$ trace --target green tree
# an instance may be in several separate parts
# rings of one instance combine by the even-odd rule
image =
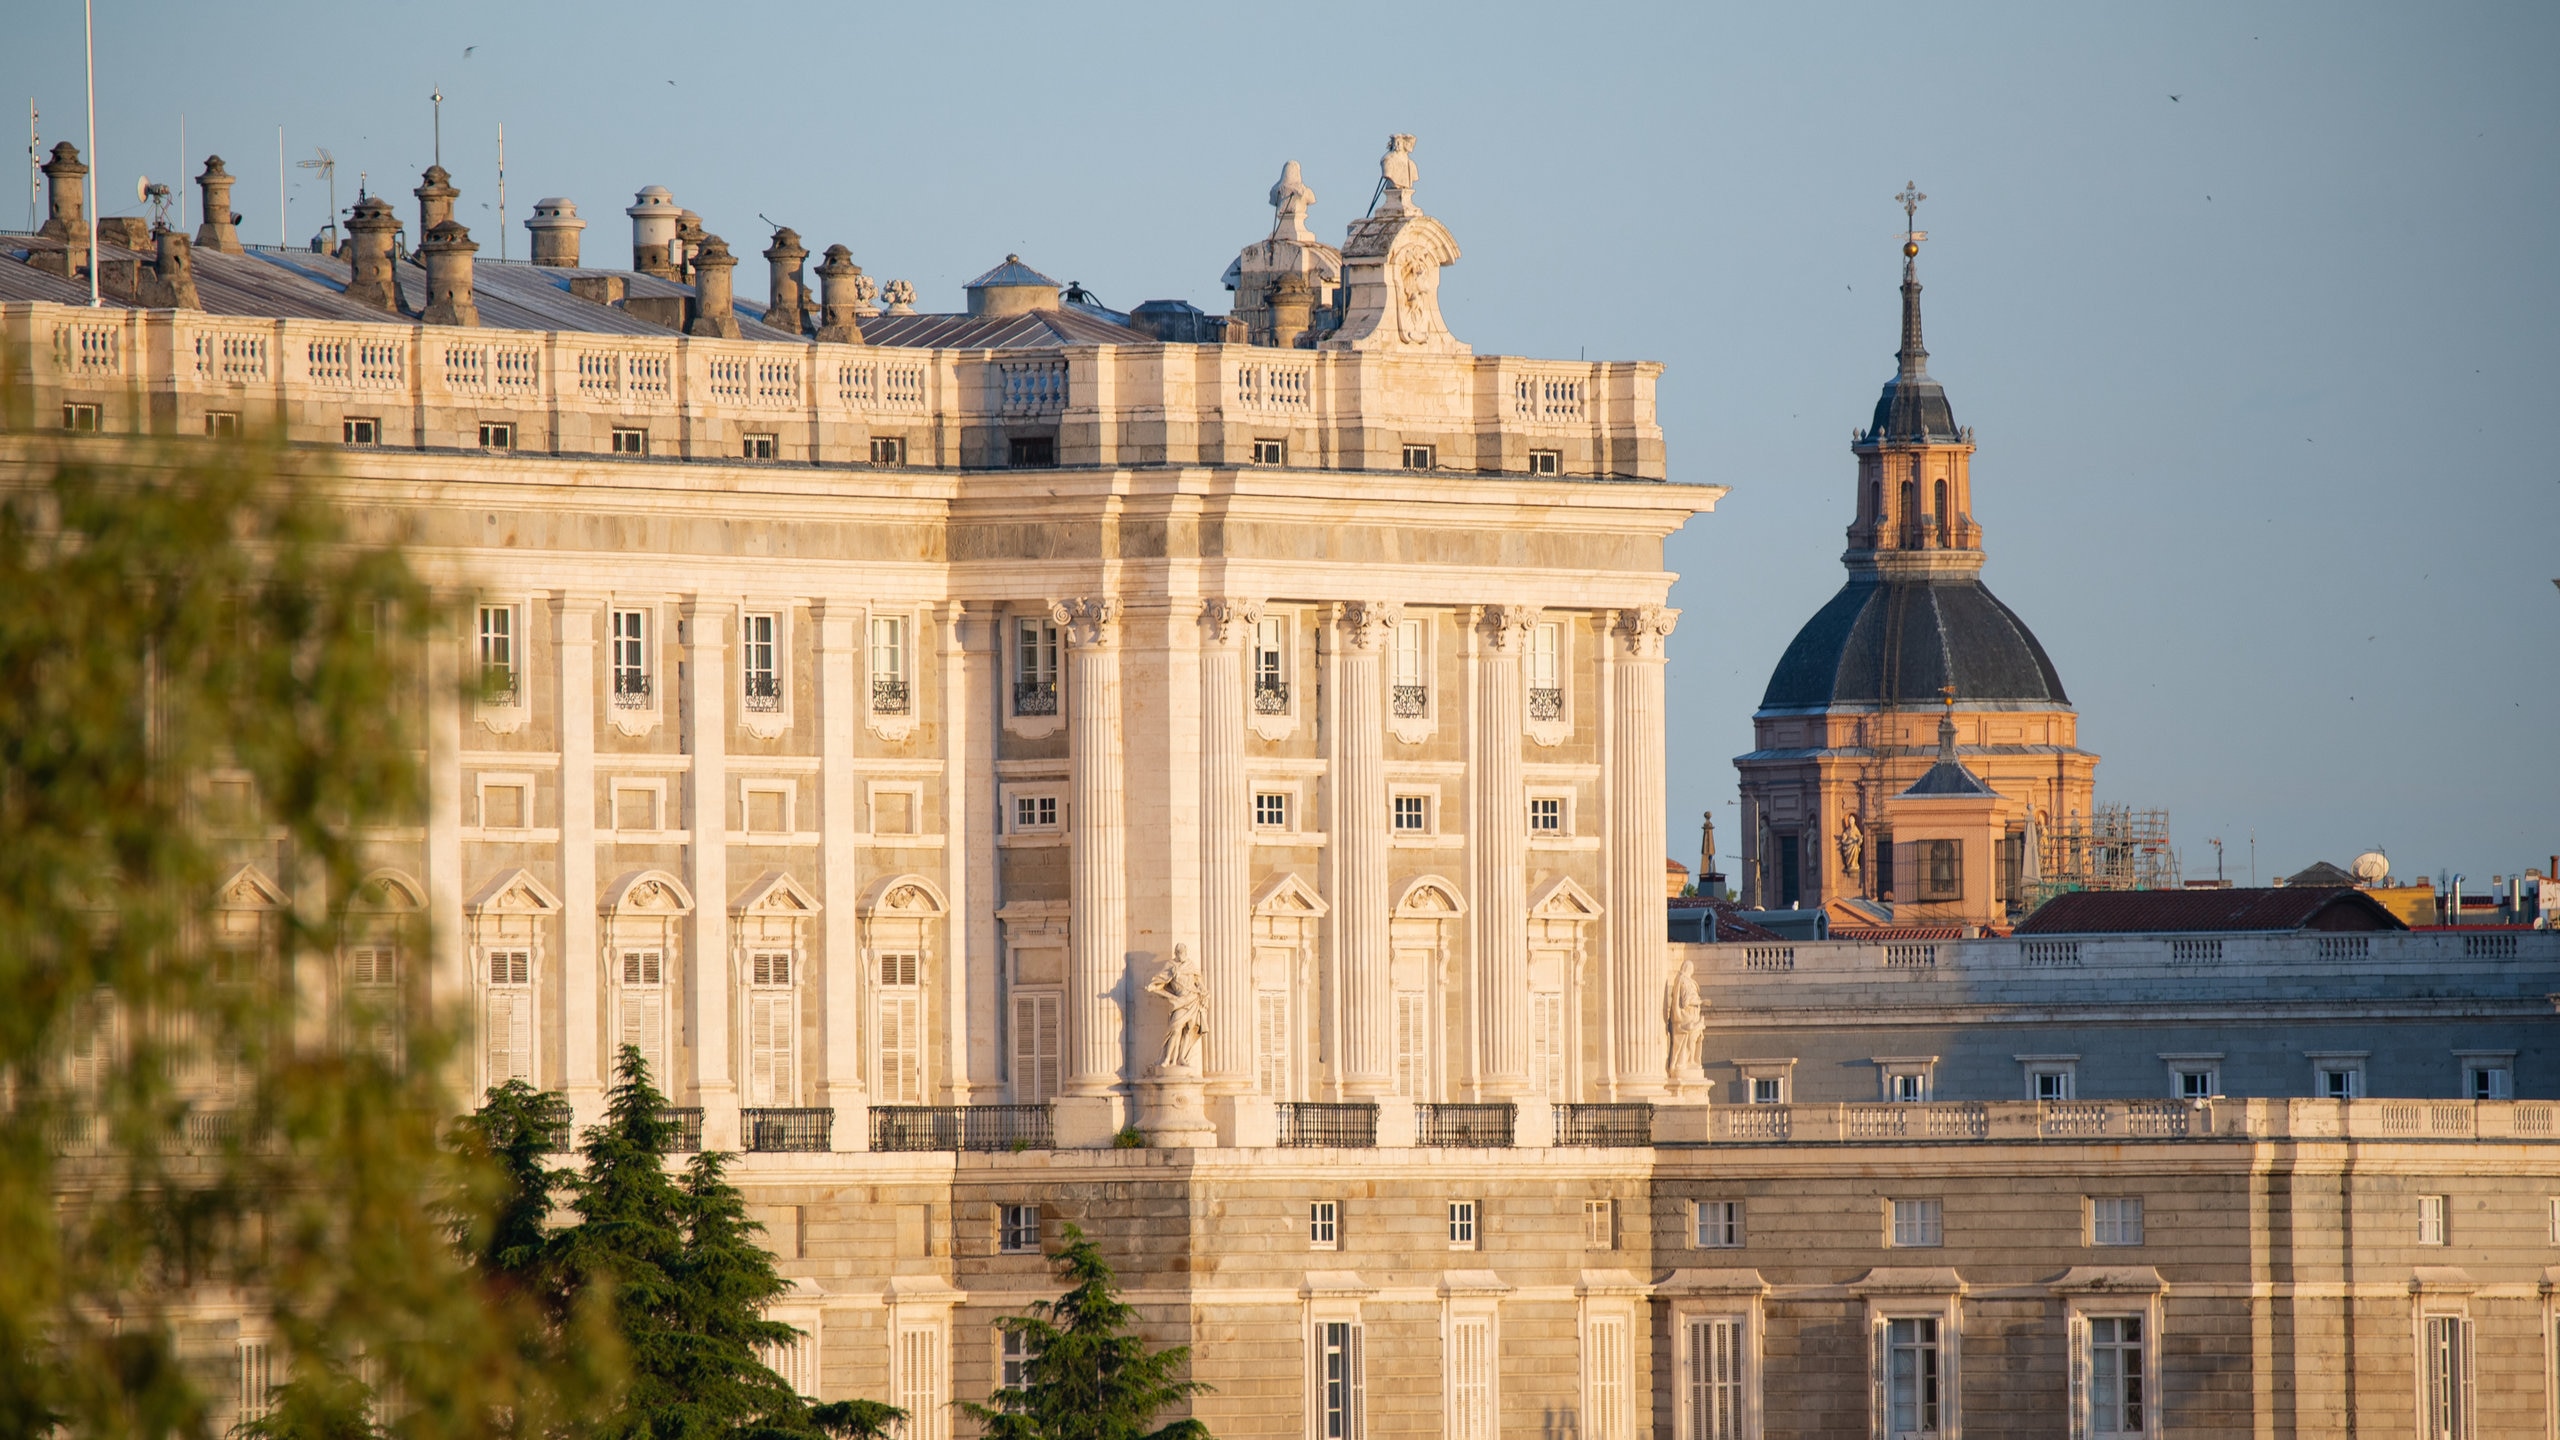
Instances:
[[[1188,1346],[1152,1350],[1131,1330],[1136,1310],[1118,1298],[1113,1273],[1099,1251],[1075,1225],[1066,1226],[1061,1248],[1050,1258],[1069,1290],[1056,1301],[1034,1303],[1030,1314],[998,1320],[1000,1328],[1025,1340],[1021,1384],[996,1390],[987,1404],[963,1402],[961,1409],[986,1425],[989,1440],[1213,1440],[1203,1423],[1188,1416],[1151,1430],[1156,1415],[1214,1387],[1180,1377],[1190,1359]]]

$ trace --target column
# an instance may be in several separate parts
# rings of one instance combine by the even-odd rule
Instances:
[[[554,640],[558,666],[559,803],[561,932],[560,964],[563,1019],[562,1080],[577,1125],[583,1127],[601,1120],[606,1084],[600,1061],[600,998],[595,830],[595,648],[602,601],[597,597],[563,595],[554,602]]]
[[[993,1011],[984,1004],[994,985],[986,951],[972,944],[971,837],[982,827],[980,809],[992,799],[992,791],[980,788],[969,768],[976,728],[962,631],[965,623],[959,604],[940,606],[935,617],[939,634],[937,670],[943,689],[939,708],[943,731],[943,866],[947,905],[943,939],[945,984],[941,1002],[947,1060],[943,1087],[948,1104],[969,1105],[978,1075],[993,1076],[991,1047],[984,1067],[972,1050],[972,1035],[982,1047],[993,1045]],[[912,663],[921,679],[922,637],[918,636]],[[917,683],[912,703],[920,713],[924,706],[924,687]]]
[[[1055,602],[1050,611],[1069,650],[1070,856],[1070,932],[1066,1070],[1055,1120],[1060,1145],[1106,1144],[1125,1114],[1120,1092],[1126,1053],[1122,994],[1126,969],[1125,843],[1116,601],[1088,597]]]
[[[1473,730],[1473,791],[1468,836],[1474,894],[1472,912],[1481,1092],[1488,1100],[1521,1096],[1526,1090],[1528,1051],[1526,909],[1526,796],[1520,748],[1526,715],[1524,653],[1537,610],[1521,605],[1489,605],[1477,609],[1482,646]]]
[[[1238,1094],[1252,1089],[1255,1081],[1250,915],[1250,796],[1244,765],[1247,695],[1240,647],[1250,639],[1263,607],[1256,601],[1211,598],[1203,607],[1200,700],[1201,952],[1210,1008],[1205,1074],[1213,1091]]]
[[[1668,1035],[1664,1015],[1667,945],[1661,858],[1668,848],[1665,831],[1664,643],[1679,613],[1656,605],[1617,611],[1612,630],[1619,649],[1612,667],[1609,747],[1606,916],[1615,1073],[1620,1098],[1645,1098],[1662,1094],[1667,1077]]]
[[[464,692],[457,663],[468,639],[439,624],[427,639],[425,700],[427,769],[426,886],[428,891],[429,1011],[436,1023],[458,1024],[468,1043],[456,1047],[451,1064],[452,1093],[476,1099],[481,1017],[472,1011],[474,996],[464,904],[466,888],[462,871],[460,750],[464,711],[474,701]],[[467,616],[459,603],[449,607]]]
[[[821,917],[817,953],[810,957],[822,1023],[820,1104],[834,1111],[830,1148],[841,1151],[868,1148],[867,1095],[862,1046],[863,959],[860,930],[859,851],[863,830],[854,753],[862,711],[857,688],[862,672],[863,615],[858,605],[823,600],[812,611],[818,637],[818,717],[820,740]]]
[[[956,654],[948,655],[943,717],[956,736],[946,750],[946,763],[959,784],[948,803],[949,848],[967,856],[963,876],[971,903],[964,907],[956,889],[950,908],[951,944],[966,947],[971,979],[972,1084],[998,1092],[1004,1063],[998,1038],[1008,1033],[1003,1019],[1005,962],[995,911],[999,908],[997,839],[1003,829],[996,775],[997,711],[1001,691],[1001,615],[992,605],[947,606]]]
[[[729,901],[725,743],[731,713],[728,644],[739,621],[737,607],[696,597],[683,607],[687,669],[684,741],[692,763],[686,781],[686,815],[691,841],[688,858],[694,903],[692,938],[685,960],[690,999],[689,1032],[694,1055],[693,1101],[704,1109],[703,1147],[734,1151],[738,1144],[737,1090],[730,1060],[730,969],[727,938]],[[674,1098],[683,1090],[671,1079],[662,1087]]]
[[[1373,602],[1349,602],[1336,607],[1335,621],[1341,646],[1332,731],[1334,804],[1327,821],[1338,858],[1339,891],[1336,898],[1338,983],[1332,989],[1342,1043],[1341,1074],[1345,1094],[1359,1099],[1388,1094],[1393,1084],[1392,992],[1388,938],[1388,816],[1383,754],[1384,733],[1382,647],[1393,632],[1401,607]]]

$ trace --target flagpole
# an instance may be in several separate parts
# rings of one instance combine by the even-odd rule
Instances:
[[[93,307],[101,306],[98,263],[98,212],[103,174],[98,167],[95,118],[94,47],[93,0],[84,0],[84,44],[87,93],[87,117],[89,157],[91,180],[87,195],[89,304]]]

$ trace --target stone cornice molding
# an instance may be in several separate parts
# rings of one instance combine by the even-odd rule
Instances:
[[[1060,629],[1070,646],[1077,648],[1108,648],[1117,644],[1120,603],[1110,597],[1075,597],[1051,602],[1049,608],[1050,619]]]
[[[1250,638],[1263,613],[1264,601],[1229,597],[1213,597],[1204,601],[1200,621],[1205,642],[1212,646],[1231,645]]]
[[[1360,651],[1374,651],[1382,646],[1402,615],[1402,605],[1394,602],[1350,601],[1338,603],[1335,610],[1335,621],[1348,648]]]
[[[1541,613],[1538,607],[1518,604],[1496,604],[1478,607],[1477,622],[1490,649],[1496,652],[1517,654],[1524,650],[1528,633],[1537,622]]]
[[[1675,628],[1680,611],[1659,604],[1616,610],[1612,627],[1621,638],[1630,656],[1647,660],[1663,658],[1665,641]]]

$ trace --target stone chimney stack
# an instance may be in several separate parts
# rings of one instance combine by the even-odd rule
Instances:
[[[47,179],[48,215],[38,234],[62,242],[62,268],[55,272],[63,275],[84,274],[89,263],[89,236],[85,205],[85,183],[90,168],[81,162],[77,149],[66,140],[55,147],[50,160],[40,168]],[[52,269],[52,263],[44,263],[41,268]]]
[[[425,324],[476,327],[481,323],[474,300],[473,258],[478,248],[463,225],[447,218],[428,233],[419,251],[426,270],[428,303],[421,318]]]
[[[142,280],[139,289],[141,302],[148,307],[196,310],[203,308],[192,270],[191,248],[187,237],[163,222],[154,226],[153,235],[156,242],[155,274]]]
[[[395,240],[402,227],[391,204],[380,197],[360,195],[347,226],[350,236],[352,277],[345,296],[354,303],[393,314],[401,313],[403,306],[394,271]]]
[[[625,210],[633,224],[633,270],[667,280],[680,280],[681,274],[674,251],[678,218],[682,212],[672,203],[671,193],[665,187],[652,185],[637,192],[634,205]]]
[[[1298,348],[1312,326],[1314,291],[1303,273],[1291,271],[1282,274],[1267,287],[1265,298],[1265,311],[1270,328],[1269,337],[1258,342],[1283,348]]]
[[[696,336],[737,339],[742,333],[733,313],[732,271],[737,262],[719,236],[705,234],[692,257],[695,270],[696,314],[686,332]]]
[[[432,164],[424,173],[422,184],[413,191],[419,203],[422,240],[433,233],[437,227],[452,219],[458,190],[449,183],[449,174],[442,166]]]
[[[203,221],[195,237],[194,244],[225,254],[244,254],[238,230],[239,217],[231,208],[231,192],[236,179],[228,173],[220,155],[208,156],[203,172],[195,179],[201,190]]]
[[[531,257],[533,265],[560,268],[577,268],[580,260],[580,238],[585,222],[577,216],[575,203],[561,196],[537,200],[534,216],[524,222],[531,234]]]
[[[787,227],[776,227],[770,246],[762,253],[770,263],[769,302],[762,318],[764,323],[793,334],[803,333],[809,301],[802,269],[808,254],[795,231]]]
[[[690,284],[695,282],[694,269],[697,255],[709,237],[695,211],[683,210],[679,213],[671,259],[678,269],[678,280]]]
[[[857,320],[862,301],[859,293],[864,276],[860,267],[852,262],[848,248],[840,244],[829,247],[819,271],[823,299],[821,326],[815,337],[820,341],[860,345],[865,343]]]

